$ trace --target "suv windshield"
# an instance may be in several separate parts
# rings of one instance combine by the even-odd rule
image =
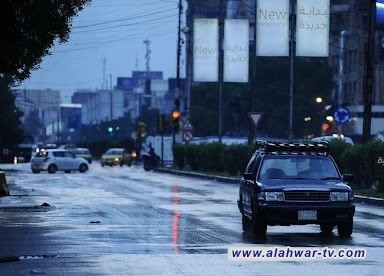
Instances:
[[[339,173],[335,166],[335,164],[329,156],[296,155],[277,155],[273,156],[265,156],[262,162],[259,174],[259,179],[331,179],[340,179]]]

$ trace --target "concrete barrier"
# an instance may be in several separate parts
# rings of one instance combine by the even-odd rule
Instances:
[[[0,171],[0,196],[8,196],[9,194],[9,189],[7,184],[6,181],[5,173],[2,171]]]

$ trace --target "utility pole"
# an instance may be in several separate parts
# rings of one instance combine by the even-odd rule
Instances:
[[[219,76],[219,109],[218,118],[219,122],[218,137],[218,142],[221,143],[222,141],[222,117],[223,105],[222,101],[223,95],[223,65],[224,51],[223,47],[224,29],[224,15],[223,6],[224,8],[223,0],[220,0],[219,23]]]
[[[146,60],[146,79],[150,78],[149,77],[150,69],[150,53],[151,55],[150,45],[151,41],[147,39],[142,42],[145,44],[146,44],[146,52],[145,56]]]
[[[179,0],[178,9],[179,9],[178,20],[178,27],[177,46],[177,53],[176,78],[175,97],[175,107],[178,108],[180,107],[180,67],[181,47],[181,16],[183,7],[182,6],[182,2],[183,1]]]
[[[294,96],[294,66],[295,44],[295,32],[296,28],[295,11],[296,1],[291,0],[290,3],[290,57],[290,72],[289,93],[289,122],[288,135],[290,140],[292,140],[294,135],[293,134],[293,110],[294,104],[293,106]]]
[[[178,18],[178,26],[177,45],[177,49],[176,56],[177,54],[176,71],[176,81],[174,98],[174,108],[172,112],[180,112],[180,67],[181,47],[181,22],[182,8],[183,10],[182,4],[182,0],[179,0],[178,7],[179,11]],[[175,144],[176,140],[176,132],[174,128],[173,133],[173,144]]]
[[[150,98],[148,100],[148,97],[150,97],[150,54],[151,54],[150,45],[151,41],[147,39],[143,41],[146,46],[146,52],[145,56],[146,60],[146,69],[145,78],[144,105],[148,107],[150,106]]]
[[[374,62],[374,36],[375,32],[376,12],[376,0],[369,0],[370,4],[369,21],[368,37],[366,57],[366,61],[363,92],[364,109],[363,114],[363,142],[367,142],[370,140],[371,132],[372,105],[372,98]]]
[[[254,108],[255,104],[255,95],[254,95],[256,91],[256,48],[257,18],[257,1],[254,1],[254,16],[255,22],[254,20],[253,37],[253,46],[251,52],[252,50],[252,76],[250,93],[251,98],[250,107],[250,112],[252,112]],[[249,119],[249,127],[248,144],[252,144],[254,140],[256,131],[253,123]]]
[[[103,81],[101,89],[106,89],[106,58],[104,58],[103,61]]]

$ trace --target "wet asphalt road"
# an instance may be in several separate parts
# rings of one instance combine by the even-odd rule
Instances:
[[[269,227],[267,239],[257,240],[241,231],[241,217],[236,205],[238,186],[219,182],[152,172],[147,173],[140,167],[101,167],[96,162],[86,174],[75,173],[67,174],[61,172],[51,175],[46,173],[32,174],[28,164],[0,165],[1,169],[16,169],[5,173],[12,195],[0,199],[0,275],[217,275],[295,275],[299,273],[305,275],[352,275],[382,275],[384,271],[384,219],[383,208],[358,203],[353,236],[349,239],[340,239],[336,233],[330,237],[324,237],[319,234],[319,227],[314,225],[283,227]],[[356,248],[367,248],[367,258],[363,260],[338,260],[271,262],[235,262],[227,260],[227,251],[229,246],[270,246]]]

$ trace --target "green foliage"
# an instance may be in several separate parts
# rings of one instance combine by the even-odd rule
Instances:
[[[366,144],[356,145],[346,149],[341,156],[343,165],[349,173],[353,173],[355,176],[354,180],[354,184],[359,187],[366,188],[371,187],[375,180],[380,181],[384,181],[382,180],[376,179],[375,172],[375,158],[378,153],[384,153],[384,143],[377,141],[372,141]]]
[[[266,135],[271,137],[284,138],[288,137],[289,113],[289,58],[258,57],[256,63],[256,89],[251,89],[250,83],[242,84],[223,83],[223,121],[222,128],[223,134],[230,133],[235,129],[243,130],[242,134],[252,127],[247,113],[251,111],[263,112],[264,116],[257,130],[258,135]],[[333,85],[332,78],[332,71],[328,64],[326,59],[295,58],[295,76],[293,122],[295,136],[300,138],[310,134],[320,136],[322,115],[326,101],[330,96]],[[219,87],[217,83],[203,83],[192,87],[191,96],[191,117],[194,123],[196,136],[210,136],[218,134]],[[315,101],[316,97],[322,97],[325,101],[320,104]],[[233,96],[239,97],[239,104],[234,105]],[[234,107],[240,119],[234,120]],[[311,117],[311,121],[304,123],[304,117]]]
[[[345,166],[345,164],[342,160],[342,154],[353,147],[351,144],[349,144],[342,140],[338,139],[333,139],[328,143],[329,145],[329,150],[331,155],[335,161],[338,167],[341,172],[344,172],[345,168],[350,168],[347,166]]]
[[[15,146],[19,144],[23,141],[23,131],[20,120],[22,113],[16,108],[14,100],[14,96],[9,90],[8,81],[4,78],[0,77],[0,140],[0,150],[6,148],[11,149]]]
[[[43,129],[43,125],[40,119],[39,114],[37,109],[36,109],[27,114],[26,116],[23,128],[25,133],[32,136],[37,137],[41,135]]]
[[[242,175],[249,160],[255,150],[255,145],[228,145],[217,143],[206,143],[202,144],[190,144],[186,145],[180,144],[173,145],[174,166],[178,169],[186,169],[185,161],[189,168],[193,171],[212,173],[224,173],[231,176],[238,176]],[[351,146],[343,141],[333,140],[329,144],[331,154],[338,166],[342,174],[352,173],[354,176],[353,186],[359,188],[372,188],[372,193],[379,193],[384,191],[384,179],[378,179],[375,175],[375,162],[378,153],[384,154],[384,142],[373,141],[365,144]]]
[[[179,169],[184,169],[187,164],[192,171],[212,172],[224,172],[230,175],[234,176],[242,174],[254,150],[254,145],[250,146],[242,144],[238,145],[227,145],[219,143],[204,143],[199,145],[191,144],[186,145],[178,144],[173,145],[174,166]]]
[[[176,144],[172,146],[173,158],[174,158],[173,162],[176,167],[176,168],[181,170],[184,169],[185,165],[184,160],[185,160],[184,155],[184,148],[185,146],[181,144]]]
[[[199,145],[191,144],[187,144],[185,147],[186,160],[187,164],[191,170],[197,171],[201,169],[200,154],[198,148],[199,150]]]
[[[92,0],[77,0],[63,1],[41,0],[4,0],[1,2],[0,17],[0,31],[1,35],[0,52],[0,73],[5,73],[10,75],[15,81],[21,81],[29,77],[31,71],[38,68],[41,62],[43,57],[50,54],[49,50],[57,41],[63,43],[68,40],[72,20],[85,5]]]

